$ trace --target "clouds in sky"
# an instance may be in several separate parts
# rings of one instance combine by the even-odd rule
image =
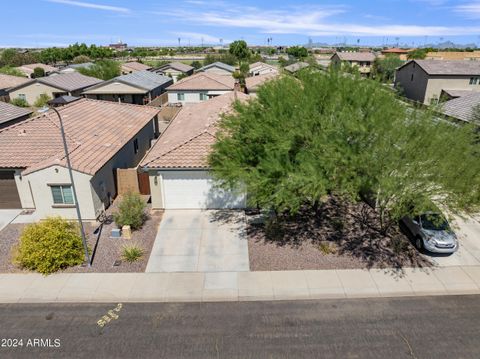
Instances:
[[[61,4],[79,7],[94,9],[105,11],[115,12],[120,13],[129,13],[130,9],[124,7],[120,7],[100,4],[96,3],[80,1],[70,0],[44,0],[48,2]]]

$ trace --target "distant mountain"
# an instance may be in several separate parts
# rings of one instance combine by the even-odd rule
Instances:
[[[420,47],[429,48],[443,49],[452,48],[462,49],[471,48],[477,48],[477,46],[475,43],[463,44],[457,44],[451,41],[447,41],[436,44],[427,44]]]

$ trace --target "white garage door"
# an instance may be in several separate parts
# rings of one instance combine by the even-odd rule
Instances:
[[[165,209],[210,209],[233,208],[245,208],[245,196],[231,193],[227,191],[222,190],[215,186],[213,181],[206,171],[170,171],[161,173],[163,181],[163,196]]]

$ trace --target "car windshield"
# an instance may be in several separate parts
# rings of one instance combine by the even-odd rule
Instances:
[[[449,225],[446,219],[442,216],[438,214],[425,214],[421,216],[422,228],[429,230],[443,231],[448,230],[450,229]]]

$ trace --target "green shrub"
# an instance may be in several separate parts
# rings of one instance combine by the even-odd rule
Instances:
[[[68,267],[81,264],[84,260],[84,251],[82,242],[77,225],[59,217],[51,217],[41,222],[29,225],[24,229],[20,237],[20,242],[16,250],[16,254],[14,258],[14,262],[22,267],[37,271],[44,274],[49,274]]]
[[[142,257],[144,253],[143,249],[133,245],[131,246],[125,246],[123,247],[122,258],[126,261],[130,263],[134,262],[138,260]]]
[[[319,245],[318,248],[324,255],[335,254],[336,252],[336,246],[327,242],[322,241]]]
[[[40,108],[45,107],[51,99],[49,95],[45,93],[42,93],[42,94],[38,96],[34,104],[35,107]]]
[[[27,101],[25,99],[21,98],[15,98],[10,101],[11,104],[20,107],[29,107],[29,105]]]
[[[45,71],[44,69],[40,67],[35,67],[33,71],[33,78],[38,78],[45,77]]]
[[[113,214],[114,220],[119,227],[123,227],[125,225],[129,225],[133,230],[141,228],[146,219],[146,214],[145,212],[146,204],[138,193],[129,193],[125,194],[122,200],[119,205],[117,212]]]

